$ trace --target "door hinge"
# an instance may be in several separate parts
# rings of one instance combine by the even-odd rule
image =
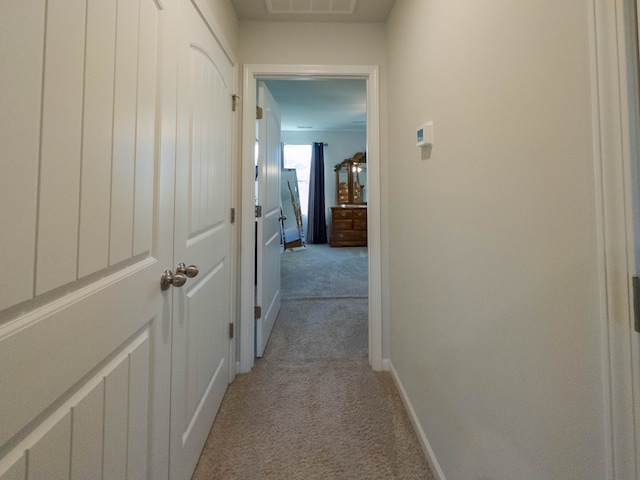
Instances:
[[[238,102],[239,101],[241,97],[239,95],[235,94],[233,94],[232,97],[232,111],[234,112],[237,110]]]
[[[636,332],[640,333],[640,278],[637,276],[633,276],[633,289],[634,311],[634,328]]]
[[[235,210],[236,209],[232,207],[231,209],[230,216],[230,223],[233,224],[235,223],[236,214]]]
[[[254,309],[254,317],[256,320],[261,318],[262,315],[261,306],[255,306]]]
[[[256,118],[257,120],[261,120],[263,117],[263,111],[262,107],[257,106],[256,109]]]
[[[257,218],[261,218],[262,216],[262,206],[258,205],[255,208],[255,217]]]
[[[234,338],[234,323],[229,323],[229,338],[232,339]]]

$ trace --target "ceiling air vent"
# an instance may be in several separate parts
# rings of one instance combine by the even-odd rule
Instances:
[[[356,6],[357,0],[265,0],[267,11],[271,14],[354,14]]]

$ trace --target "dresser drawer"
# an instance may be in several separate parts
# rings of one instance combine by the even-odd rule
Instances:
[[[336,208],[332,210],[332,218],[339,219],[352,218],[352,209]]]
[[[354,230],[366,230],[367,228],[367,222],[366,218],[364,219],[355,219],[352,221]]]
[[[358,206],[349,205],[345,206],[337,206],[331,207],[331,247],[344,247],[367,246],[367,210],[366,206]]]
[[[348,241],[348,242],[352,241],[365,242],[367,238],[366,231],[355,231],[334,231],[332,234],[332,242],[336,241],[341,242]]]
[[[332,226],[334,230],[334,231],[343,230],[351,230],[353,227],[353,221],[350,219],[348,219],[334,218],[332,222]]]
[[[357,209],[352,209],[352,218],[357,219],[365,219],[366,221],[367,215],[367,209],[363,208],[355,208]]]

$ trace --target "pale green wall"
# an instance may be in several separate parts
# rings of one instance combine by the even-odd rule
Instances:
[[[528,1],[494,0],[398,0],[388,23],[388,53],[389,157],[394,161],[389,176],[391,359],[447,480],[468,479],[548,480],[605,479],[601,336],[599,318],[594,182],[591,125],[587,2],[547,0]],[[416,126],[433,119],[435,143],[429,159],[423,159],[414,139]]]

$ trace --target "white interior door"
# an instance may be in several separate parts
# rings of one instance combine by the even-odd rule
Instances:
[[[280,287],[280,255],[282,249],[280,239],[280,201],[281,137],[280,115],[277,103],[263,82],[258,83],[258,104],[262,109],[262,119],[258,121],[258,141],[259,145],[258,162],[258,203],[261,207],[262,215],[258,218],[257,239],[257,275],[256,300],[261,312],[256,321],[256,356],[262,357],[272,329],[280,309],[281,296]]]
[[[169,417],[163,398],[168,397],[169,369],[163,367],[169,357],[170,296],[161,293],[158,282],[171,254],[173,239],[163,233],[173,229],[173,189],[161,180],[173,167],[173,156],[163,157],[159,112],[161,62],[160,36],[169,37],[166,11],[152,0],[26,2],[21,0],[7,0],[0,3],[0,219],[0,262],[5,273],[0,278],[0,480],[161,478],[153,473],[151,459],[168,455],[168,431],[158,419]],[[170,9],[173,2],[161,2]]]
[[[175,221],[175,268],[179,262],[198,267],[199,273],[180,288],[174,288],[174,317],[172,363],[171,433],[170,480],[190,478],[199,456],[229,381],[230,343],[229,333],[232,260],[230,256],[230,211],[232,112],[231,108],[233,67],[206,26],[205,22],[189,0],[181,0],[181,30],[178,58],[178,138],[186,140],[177,145]]]

